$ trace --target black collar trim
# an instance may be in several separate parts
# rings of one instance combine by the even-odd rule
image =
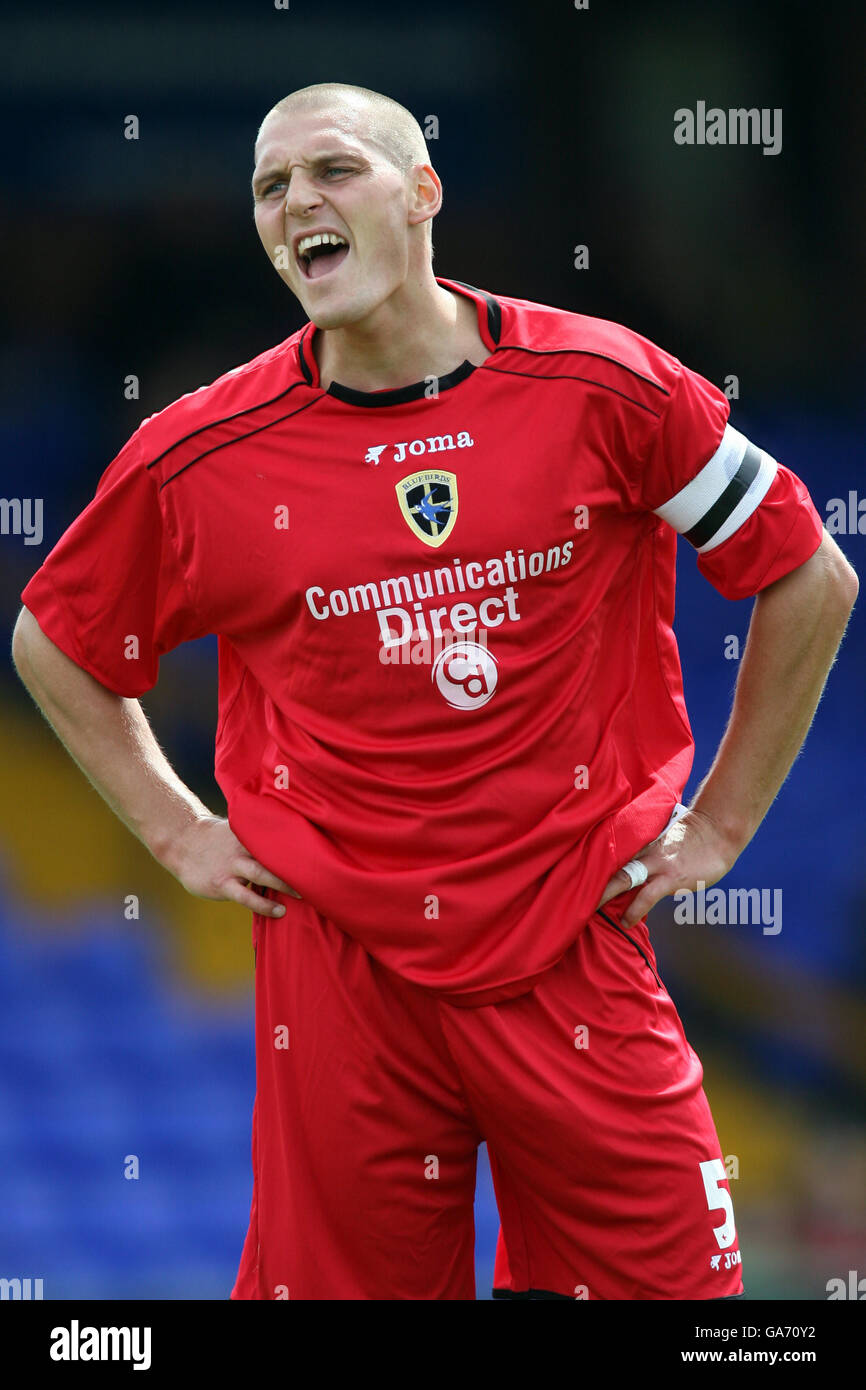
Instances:
[[[482,299],[486,306],[488,331],[494,346],[498,346],[500,341],[502,326],[502,316],[501,307],[495,299],[484,291],[460,281],[453,280],[449,282],[469,291],[472,296],[476,296]]]
[[[344,386],[337,382],[332,382],[326,393],[346,403],[363,407],[373,408],[400,404],[423,398],[429,389],[429,383],[424,381],[401,387],[371,392],[366,392]],[[435,379],[437,395],[457,385],[468,377],[476,368],[467,359],[452,372]]]
[[[308,385],[313,385],[313,375],[308,360],[308,352],[311,352],[311,346],[306,346],[306,341],[311,335],[315,326],[311,323],[308,324],[301,334],[298,344],[298,356],[300,368],[303,376]]]

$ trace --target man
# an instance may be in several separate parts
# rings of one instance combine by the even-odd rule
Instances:
[[[732,1202],[698,1063],[659,975],[644,916],[665,895],[720,880],[752,837],[801,747],[856,596],[857,581],[797,478],[729,425],[726,397],[662,350],[621,326],[434,277],[430,231],[443,193],[412,115],[383,95],[336,83],[295,91],[268,114],[258,135],[253,188],[258,236],[310,321],[283,343],[145,420],[103,476],[96,495],[25,589],[13,647],[19,673],[66,745],[114,810],[191,893],[241,902],[254,911],[257,1076],[251,1218],[233,1298],[473,1299],[473,1201],[477,1144],[487,1141],[501,1221],[493,1291],[498,1298],[709,1299],[743,1295]],[[678,804],[694,754],[672,628],[676,533],[696,546],[700,570],[727,597],[757,596],[730,724],[689,810]],[[136,698],[156,683],[160,653],[209,631],[220,634],[220,701],[215,770],[228,802],[228,822],[212,815],[180,781],[158,748]]]

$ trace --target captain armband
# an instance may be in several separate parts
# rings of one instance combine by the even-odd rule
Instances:
[[[778,468],[777,462],[729,424],[725,429],[718,449],[694,478],[668,501],[652,510],[693,545],[700,554],[710,551],[731,537],[749,518],[766,495]]]

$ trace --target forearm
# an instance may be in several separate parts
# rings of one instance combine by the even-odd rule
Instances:
[[[211,813],[179,778],[157,742],[138,700],[115,695],[74,663],[44,635],[33,617],[24,609],[13,637],[13,657],[19,676],[67,750],[114,812],[163,864],[170,865],[173,847],[192,822]]]
[[[827,535],[813,558],[757,596],[735,692],[732,714],[713,763],[691,805],[711,820],[728,843],[734,860],[753,836],[784,781],[806,737],[844,632],[857,592],[856,575]]]

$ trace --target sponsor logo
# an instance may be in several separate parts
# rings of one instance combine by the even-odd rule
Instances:
[[[464,642],[451,643],[440,655],[433,666],[432,681],[449,705],[458,709],[475,709],[488,702],[494,694],[498,680],[497,661],[487,647],[473,642]]]
[[[428,453],[435,453],[473,447],[475,442],[467,431],[462,431],[457,433],[456,442],[453,435],[447,434],[400,442],[393,446],[392,460],[401,464],[409,455],[418,456]],[[364,461],[377,466],[383,452],[389,446],[385,444],[368,446]]]

